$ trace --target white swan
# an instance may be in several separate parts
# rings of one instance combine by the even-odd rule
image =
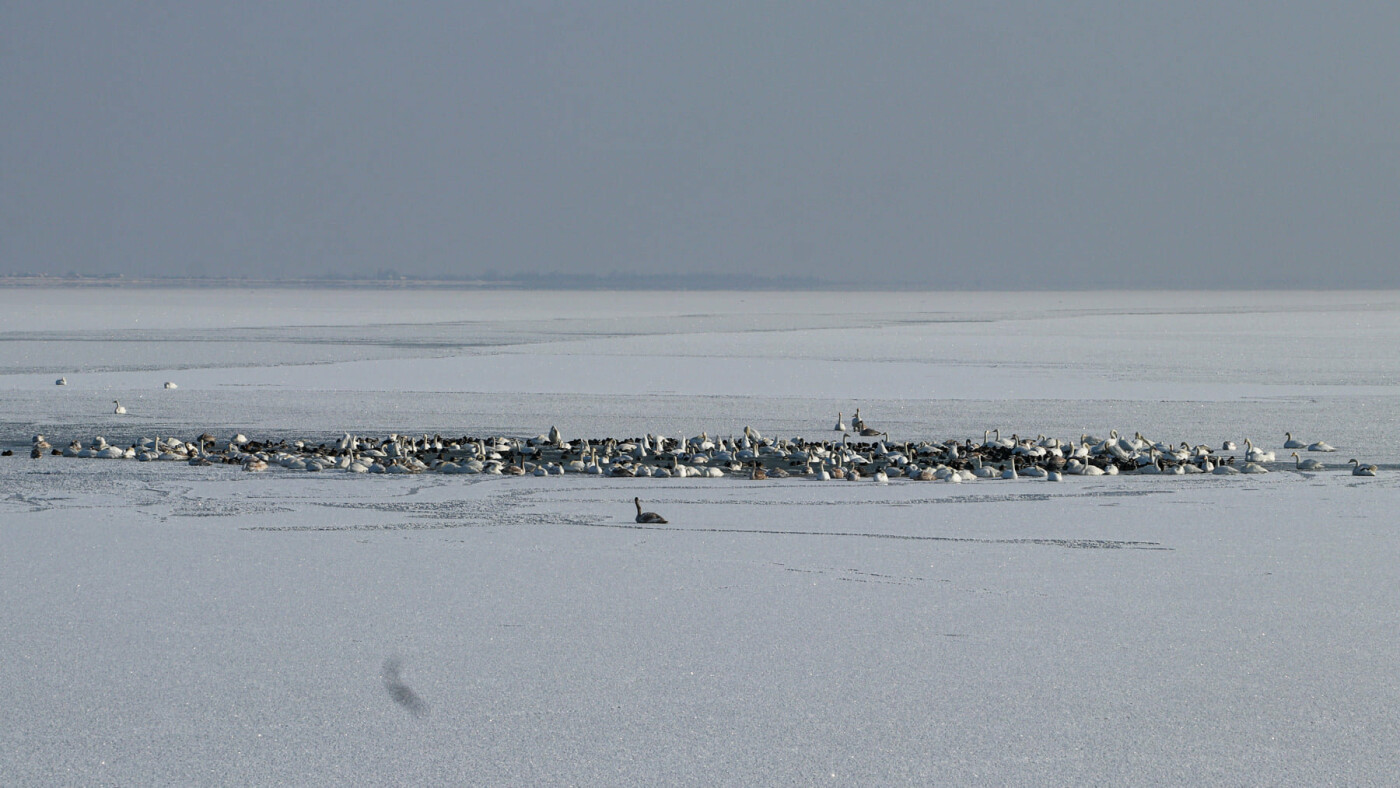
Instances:
[[[1247,449],[1245,457],[1247,462],[1263,463],[1275,461],[1275,453],[1255,447],[1248,438],[1245,442]]]
[[[118,400],[113,400],[115,407],[113,413],[119,415],[126,414],[127,412],[126,408],[120,404]]]
[[[634,503],[638,512],[634,520],[638,523],[645,523],[666,524],[668,521],[660,515],[654,512],[642,512],[639,498],[634,498]]]
[[[1307,445],[1300,441],[1293,439],[1290,432],[1285,432],[1286,440],[1283,445],[1283,448],[1288,449],[1301,449]]]
[[[60,386],[66,386],[67,384],[66,377],[60,377],[55,381],[55,385]]]
[[[1357,476],[1376,477],[1378,469],[1375,464],[1361,465],[1358,460],[1354,458],[1348,461],[1353,464],[1352,475]]]
[[[847,427],[844,421],[842,412],[838,412],[838,419],[832,431],[847,431]]]
[[[171,381],[166,381],[164,384],[164,388],[168,390],[172,390],[179,388],[177,384]]]
[[[1316,460],[1310,459],[1301,459],[1297,451],[1290,453],[1295,459],[1295,470],[1324,470],[1323,464]]]
[[[974,476],[978,478],[996,478],[1000,476],[1000,472],[996,469],[990,466],[985,466],[982,462],[980,455],[974,455],[971,462],[972,466],[971,471]]]
[[[1337,449],[1328,444],[1324,440],[1308,445],[1307,450],[1315,452],[1335,452]]]

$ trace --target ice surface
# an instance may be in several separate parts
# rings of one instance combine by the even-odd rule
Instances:
[[[5,598],[0,784],[484,784],[1281,783],[1388,784],[1400,769],[1400,587],[1396,581],[1400,387],[1400,297],[1393,293],[1161,294],[372,293],[365,292],[0,291],[0,443],[27,451],[0,461],[0,593]],[[1248,437],[1277,449],[1284,433],[1338,445],[1334,466],[1355,455],[1384,466],[1379,479],[1356,479],[1343,470],[1225,478],[1110,477],[961,484],[407,476],[242,472],[233,467],[27,457],[28,439],[217,432],[316,438],[348,431],[539,434],[556,422],[568,435],[733,434],[750,424],[769,434],[827,437],[836,412],[855,408],[897,438],[979,437],[984,428],[1067,436],[1118,429],[1196,443]],[[632,523],[632,495],[672,521],[656,529]]]

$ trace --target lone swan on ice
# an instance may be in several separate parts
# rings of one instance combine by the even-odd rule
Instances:
[[[666,524],[668,521],[660,515],[654,512],[643,512],[640,503],[639,497],[634,497],[634,501],[637,511],[635,519],[636,523],[643,523]]]

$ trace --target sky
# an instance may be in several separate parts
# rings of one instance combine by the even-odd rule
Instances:
[[[276,278],[525,275],[753,276],[869,287],[1023,289],[1400,287],[1400,3],[1258,2],[716,2],[115,3],[0,1],[0,273]]]

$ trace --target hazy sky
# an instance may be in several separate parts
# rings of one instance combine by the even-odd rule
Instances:
[[[702,272],[821,277],[879,286],[911,281],[935,287],[1400,286],[1400,3],[1191,2],[819,3],[808,2],[386,3],[0,2],[0,272],[309,276],[400,272]]]

